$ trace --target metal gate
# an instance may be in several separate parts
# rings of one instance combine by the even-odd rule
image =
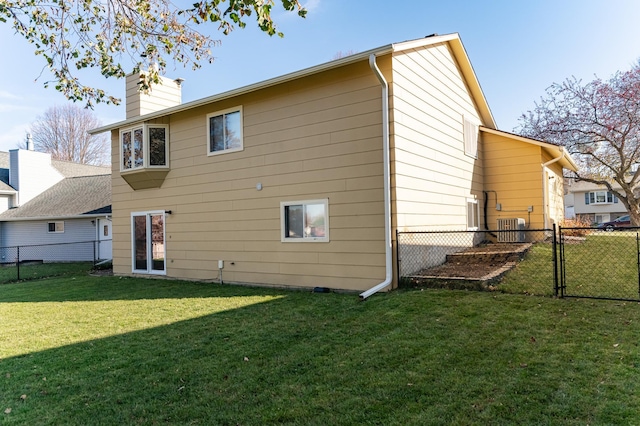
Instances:
[[[558,227],[559,278],[555,294],[561,297],[572,297],[640,301],[640,228],[627,228],[611,231],[594,228],[568,228]]]

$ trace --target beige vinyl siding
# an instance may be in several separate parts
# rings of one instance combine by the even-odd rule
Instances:
[[[154,86],[152,91],[147,94],[140,92],[138,84],[139,80],[139,74],[131,74],[126,77],[126,117],[129,118],[139,116],[164,109],[181,103],[181,88],[174,80],[161,76],[160,77],[162,84]]]
[[[483,176],[481,164],[483,154],[479,148],[477,160],[464,154],[463,120],[465,116],[480,125],[480,119],[472,98],[452,54],[446,44],[426,48],[404,52],[393,56],[393,139],[392,168],[395,172],[392,183],[395,207],[394,224],[400,231],[434,229],[466,229],[466,199],[475,197],[481,202]]]
[[[484,154],[485,187],[488,192],[488,224],[490,229],[497,229],[497,218],[512,218],[517,217],[524,218],[531,229],[540,229],[544,227],[543,208],[542,173],[541,164],[545,161],[542,156],[542,147],[489,133],[482,133]],[[501,211],[496,211],[496,195],[502,207]],[[528,206],[533,206],[533,211],[530,215],[527,210]]]
[[[131,244],[130,211],[172,210],[166,218],[167,275],[171,277],[212,280],[218,276],[217,260],[225,260],[224,281],[308,287],[318,286],[352,290],[364,290],[384,280],[384,217],[380,86],[367,63],[363,62],[172,115],[169,120],[171,169],[160,188],[134,191],[115,172],[113,186],[114,273],[131,274]],[[330,243],[281,243],[280,201],[329,199]],[[206,114],[242,105],[243,110],[244,151],[207,157]],[[262,184],[262,191],[255,190],[258,183]]]

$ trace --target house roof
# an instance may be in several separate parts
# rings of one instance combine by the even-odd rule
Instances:
[[[436,35],[414,40],[383,46],[301,70],[204,98],[171,107],[144,115],[134,117],[115,123],[90,130],[89,134],[96,134],[117,129],[132,124],[145,121],[194,108],[207,104],[227,99],[326,71],[368,59],[372,55],[377,56],[400,53],[406,51],[446,43],[450,47],[472,95],[484,124],[489,128],[496,128],[496,124],[465,49],[458,34],[453,33],[440,36]]]
[[[54,160],[52,158],[51,162],[52,166],[65,178],[73,177],[101,175],[110,174],[111,171],[110,166],[99,166],[75,163],[66,161]],[[9,185],[9,178],[10,156],[9,152],[0,151],[0,193],[16,193],[15,189]]]
[[[51,218],[60,218],[84,216],[97,216],[111,213],[111,174],[106,174],[89,176],[69,177],[61,181],[20,207],[8,210],[0,215],[0,221],[25,220]]]
[[[51,160],[51,165],[66,178],[72,177],[91,176],[111,174],[111,166],[99,166],[56,160]]]
[[[553,143],[537,140],[512,133],[480,126],[480,131],[497,135],[518,141],[539,146],[548,152],[555,158],[559,158],[559,162],[562,167],[569,170],[576,171],[578,170],[578,166],[565,147]]]
[[[599,190],[607,190],[607,187],[605,185],[601,185],[590,182],[580,180],[568,179],[566,184],[567,192],[577,193],[578,192],[585,192]],[[617,190],[621,190],[621,186],[615,181],[612,185],[612,187]]]

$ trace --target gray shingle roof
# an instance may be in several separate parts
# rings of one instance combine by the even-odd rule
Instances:
[[[44,192],[20,207],[8,210],[0,215],[0,221],[24,219],[29,218],[51,218],[75,216],[86,214],[100,214],[111,213],[111,174],[106,174],[92,176],[72,177],[64,179]]]
[[[66,178],[84,177],[89,176],[107,175],[111,173],[110,166],[99,166],[89,165],[57,160],[51,160],[52,166],[61,174]],[[0,151],[0,192],[15,192],[15,189],[9,185],[10,154],[7,152]],[[108,191],[110,194],[110,185]],[[19,217],[28,217],[22,215]],[[108,206],[110,206],[110,202],[109,200]],[[3,213],[0,217],[4,217]]]
[[[72,177],[89,176],[102,175],[111,173],[111,170],[110,166],[97,166],[70,162],[57,160],[52,160],[51,162],[53,167],[61,173],[64,177],[68,178]]]

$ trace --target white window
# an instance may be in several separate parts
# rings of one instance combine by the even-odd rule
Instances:
[[[466,206],[467,204],[467,228],[470,230],[476,230],[480,227],[479,218],[479,205],[476,199],[467,199]]]
[[[281,242],[329,242],[329,234],[328,199],[320,200],[295,201],[287,202],[281,202]]]
[[[131,214],[132,238],[132,272],[137,273],[158,274],[162,275],[166,274],[166,267],[165,226],[164,228],[165,215],[165,211],[152,211],[148,212],[136,212]]]
[[[64,233],[64,221],[58,221],[56,222],[48,222],[48,233]]]
[[[136,127],[120,130],[120,143],[121,171],[125,171],[145,168],[164,167],[168,167],[168,146],[169,142],[168,125],[148,124],[144,124]]]
[[[207,115],[207,149],[208,155],[215,155],[243,150],[243,127],[242,106],[230,109],[213,113]]]
[[[596,204],[607,204],[618,203],[619,199],[611,192],[607,191],[594,191],[585,193],[585,205]]]
[[[477,152],[478,130],[478,125],[467,117],[463,117],[464,126],[464,130],[463,134],[464,140],[464,146],[465,154],[473,158],[477,158]]]

